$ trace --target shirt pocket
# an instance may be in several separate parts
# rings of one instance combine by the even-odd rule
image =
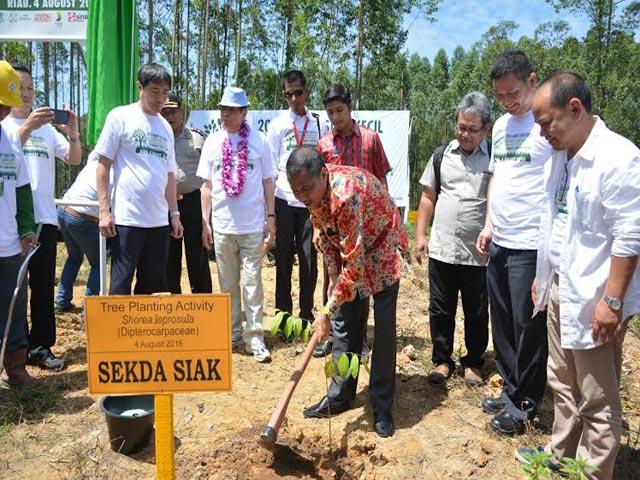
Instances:
[[[598,193],[586,191],[579,191],[577,188],[575,193],[576,211],[576,219],[578,224],[585,233],[597,236],[604,236],[604,223],[602,205],[602,199]]]

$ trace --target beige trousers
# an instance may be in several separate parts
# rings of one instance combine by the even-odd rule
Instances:
[[[619,392],[619,386],[622,358],[622,345],[618,342],[609,342],[592,349],[582,350],[562,349],[560,339],[559,306],[558,285],[556,281],[552,286],[548,308],[548,344],[549,348],[548,371],[548,383],[554,394],[554,420],[551,441],[547,448],[559,459],[566,457],[584,459],[596,469],[592,474],[592,478],[603,480],[612,478],[617,454],[619,450],[622,428],[621,402]]]

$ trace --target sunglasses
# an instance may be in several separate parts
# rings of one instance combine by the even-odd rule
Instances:
[[[298,97],[302,96],[305,93],[303,88],[294,90],[290,91],[285,91],[284,94],[285,98],[290,99],[291,99],[295,96]]]

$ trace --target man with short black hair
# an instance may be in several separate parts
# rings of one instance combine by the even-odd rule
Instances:
[[[489,171],[490,151],[485,138],[489,126],[490,106],[485,96],[478,92],[471,92],[464,96],[456,109],[455,139],[448,144],[439,148],[432,156],[420,180],[423,190],[418,210],[415,250],[417,262],[422,264],[422,255],[428,255],[430,329],[433,348],[432,360],[435,367],[428,377],[431,383],[442,384],[455,372],[455,363],[453,359],[455,322],[459,292],[461,296],[464,315],[464,336],[467,353],[460,360],[465,381],[470,385],[479,385],[482,381],[481,368],[484,363],[483,357],[488,343],[488,305],[486,285],[486,256],[481,255],[474,247],[475,241],[485,222],[488,184],[491,176]],[[426,233],[435,210],[435,216],[428,241]]]
[[[140,96],[139,102],[114,108],[109,114],[94,150],[100,157],[97,169],[97,186],[99,202],[99,224],[102,235],[111,239],[111,262],[110,295],[129,295],[134,274],[136,274],[135,294],[149,294],[162,291],[164,286],[170,234],[175,238],[181,238],[183,231],[176,198],[174,135],[170,125],[160,114],[167,100],[171,81],[169,73],[160,65],[149,63],[139,67],[137,85]],[[112,192],[109,191],[109,171],[113,165],[114,171]]]
[[[202,214],[200,188],[202,184],[202,179],[196,175],[202,148],[205,138],[200,132],[184,126],[184,113],[180,98],[174,93],[170,93],[167,102],[162,109],[162,115],[167,121],[173,130],[176,162],[177,204],[184,230],[183,239],[170,238],[167,268],[167,289],[174,294],[182,293],[181,287],[182,259],[182,245],[184,240],[185,253],[188,276],[191,288],[191,293],[212,293],[211,275],[208,260],[208,254],[202,244]]]
[[[396,341],[396,312],[401,266],[400,248],[403,229],[392,199],[383,184],[371,173],[359,168],[327,164],[319,153],[306,147],[293,151],[287,163],[287,174],[294,196],[309,208],[314,227],[320,232],[319,241],[325,256],[330,280],[329,297],[325,306],[327,313],[318,314],[313,325],[321,339],[326,338],[333,325],[334,340],[333,353],[335,359],[345,352],[360,354],[363,344],[363,329],[367,322],[369,297],[373,297],[374,321],[374,347],[369,390],[373,411],[374,429],[380,437],[393,436],[394,423],[391,411],[395,393]],[[356,395],[357,377],[351,377],[345,381],[332,379],[328,394],[316,404],[305,409],[304,416],[318,418],[343,412],[349,409]],[[336,324],[343,326],[337,330]]]
[[[487,269],[487,279],[494,350],[497,368],[504,382],[503,389],[499,398],[488,397],[482,401],[482,409],[494,415],[489,425],[495,431],[508,435],[523,433],[526,418],[533,419],[542,401],[546,380],[547,346],[545,312],[533,316],[533,304],[527,292],[535,275],[537,241],[543,195],[543,169],[551,154],[551,145],[539,135],[539,126],[535,123],[531,108],[537,76],[523,51],[505,51],[495,59],[490,74],[496,99],[508,111],[495,122],[492,132],[493,144],[490,169],[493,173],[488,192],[488,208],[485,225],[476,242],[476,247],[481,253],[490,257]]]
[[[58,370],[64,367],[64,360],[56,356],[50,349],[56,344],[56,323],[54,307],[54,297],[58,228],[58,221],[55,200],[55,182],[56,158],[60,158],[69,165],[80,165],[82,157],[77,118],[71,109],[65,109],[69,116],[68,125],[56,125],[57,128],[67,135],[66,139],[53,125],[54,114],[50,107],[46,106],[32,109],[35,97],[32,78],[29,69],[21,65],[15,65],[15,70],[20,78],[22,89],[22,106],[13,108],[10,116],[4,120],[4,125],[11,125],[17,128],[20,137],[33,191],[35,217],[36,223],[42,225],[38,239],[40,246],[29,264],[30,309],[31,327],[29,334],[29,363],[44,369]]]
[[[552,468],[565,458],[581,458],[596,470],[585,475],[602,480],[612,479],[622,431],[622,415],[619,388],[622,360],[622,343],[628,322],[634,314],[640,313],[640,270],[637,265],[640,253],[640,150],[629,140],[609,130],[603,121],[591,113],[591,97],[588,86],[582,77],[574,73],[558,72],[542,82],[534,96],[532,110],[541,133],[554,147],[552,162],[545,171],[545,189],[535,283],[531,289],[537,312],[548,307],[549,385],[554,394],[554,417],[552,433],[547,449],[553,455]],[[519,448],[516,457],[526,463],[526,454],[535,453],[533,449]]]
[[[299,273],[299,317],[309,321],[313,321],[313,311],[314,295],[317,279],[317,252],[312,242],[313,232],[308,209],[296,199],[292,192],[286,176],[286,163],[292,151],[303,146],[307,146],[315,148],[320,137],[319,122],[306,107],[309,90],[304,73],[298,70],[291,70],[285,73],[283,80],[283,93],[289,109],[278,116],[270,123],[267,138],[276,167],[275,217],[276,223],[275,253],[276,269],[275,308],[293,314],[293,306],[291,292],[291,278],[295,253],[298,257]]]

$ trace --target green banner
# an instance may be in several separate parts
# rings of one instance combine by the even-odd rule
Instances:
[[[87,73],[89,93],[89,102],[87,132],[87,143],[94,146],[102,129],[107,115],[113,108],[133,102],[138,99],[136,84],[136,77],[139,61],[138,37],[136,7],[135,0],[92,0],[89,11],[89,22],[87,32]]]

